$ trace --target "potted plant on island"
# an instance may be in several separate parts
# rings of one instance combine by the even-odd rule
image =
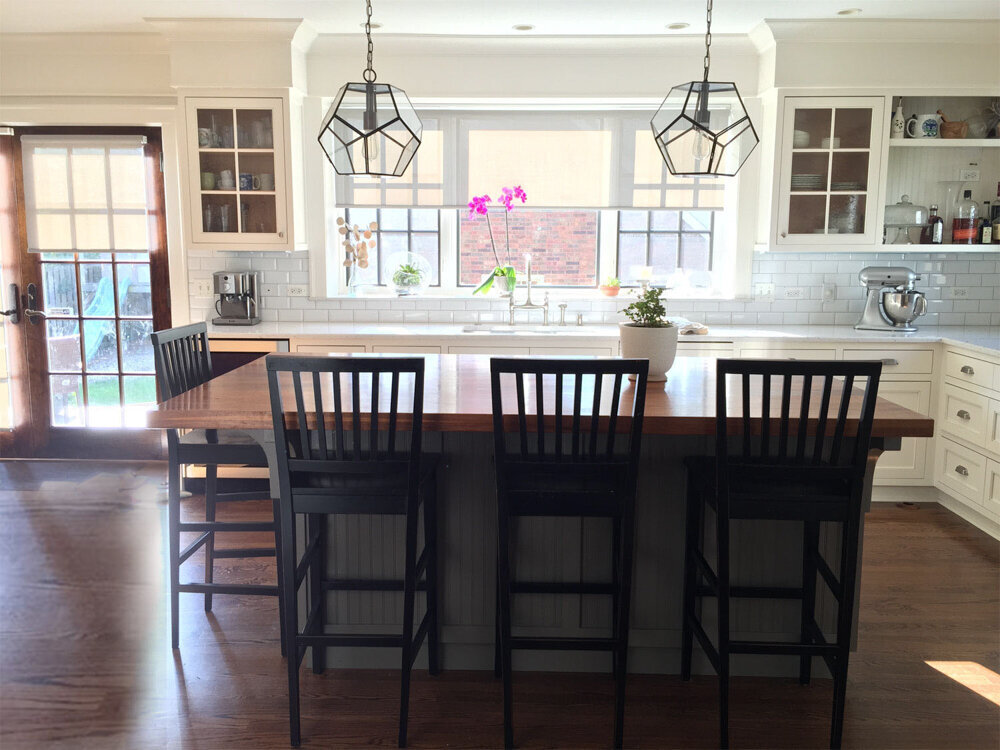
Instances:
[[[630,321],[619,323],[622,356],[626,358],[649,359],[649,382],[661,382],[666,380],[666,373],[673,364],[676,354],[678,332],[676,327],[666,319],[666,311],[661,298],[663,289],[647,288],[637,293],[637,299],[622,310]]]
[[[499,203],[505,207],[505,244],[506,262],[501,261],[496,246],[489,215],[489,204],[493,199],[488,195],[474,196],[468,204],[469,210],[469,218],[474,219],[477,214],[485,216],[490,238],[491,248],[496,265],[473,292],[475,294],[488,292],[497,278],[502,279],[500,288],[502,296],[508,296],[513,293],[516,283],[516,272],[512,264],[509,243],[510,235],[508,215],[512,210],[512,205],[515,199],[519,199],[522,203],[526,203],[526,193],[519,185],[512,188],[506,187],[502,188]]]
[[[620,282],[618,278],[614,277],[608,277],[605,281],[599,288],[600,292],[605,296],[612,297],[618,296],[620,289]]]

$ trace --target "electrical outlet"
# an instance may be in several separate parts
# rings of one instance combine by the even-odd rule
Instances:
[[[807,295],[805,287],[788,287],[784,289],[783,296],[784,299],[805,299]]]
[[[753,296],[755,300],[764,301],[774,301],[774,283],[757,283],[754,287],[754,291]]]
[[[835,300],[836,296],[836,284],[831,282],[823,283],[822,294],[822,301],[827,302],[831,302]]]
[[[286,290],[287,296],[292,297],[304,297],[308,296],[308,288],[304,285],[287,285]]]
[[[969,288],[963,287],[952,287],[950,290],[952,298],[967,298],[969,294]]]
[[[202,296],[204,297],[211,296],[213,292],[212,281],[203,279],[196,282],[196,288],[197,296]]]
[[[981,174],[979,169],[961,169],[959,175],[959,180],[965,182],[980,182]]]
[[[261,296],[276,296],[278,293],[278,287],[275,285],[263,285],[261,288]]]

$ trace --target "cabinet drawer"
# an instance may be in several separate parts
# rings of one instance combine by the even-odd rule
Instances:
[[[946,383],[943,387],[939,419],[943,430],[952,434],[966,439],[985,447],[987,428],[987,420],[989,401],[986,397]]]
[[[721,358],[731,357],[733,352],[733,346],[726,344],[688,343],[679,340],[676,353],[677,357],[704,357],[716,359]]]
[[[389,344],[372,345],[372,352],[379,353],[419,354],[441,354],[441,346],[428,346],[399,344],[397,345]]]
[[[366,352],[365,346],[360,344],[352,345],[299,344],[295,346],[295,352],[303,354],[330,354],[347,353]]]
[[[773,359],[796,360],[836,360],[836,349],[800,349],[740,348],[740,358],[749,359]]]
[[[1000,462],[989,460],[987,464],[986,484],[986,488],[984,496],[984,502],[986,510],[994,516],[1000,518]]]
[[[937,480],[944,489],[979,504],[983,503],[984,498],[987,458],[976,453],[945,438],[941,438],[938,443]]]
[[[612,356],[614,351],[609,347],[572,347],[531,346],[529,349],[529,355],[558,356]]]
[[[448,353],[453,354],[487,354],[499,356],[513,356],[528,355],[529,351],[527,347],[466,346],[460,345],[448,346]]]
[[[261,353],[288,352],[288,341],[272,339],[241,339],[209,338],[209,344],[211,352],[238,352]]]
[[[944,371],[946,376],[961,381],[969,383],[985,388],[992,388],[995,376],[994,372],[996,368],[992,363],[949,350],[945,352],[945,364]]]
[[[891,348],[887,349],[845,349],[842,356],[846,360],[879,360],[883,362],[882,377],[890,377],[895,374],[930,374],[933,370],[933,350],[927,349],[902,349]]]

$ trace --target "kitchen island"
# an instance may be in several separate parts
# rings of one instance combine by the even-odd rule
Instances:
[[[488,355],[426,355],[424,411],[425,448],[443,455],[439,486],[441,612],[443,661],[445,669],[491,669],[493,662],[495,515]],[[685,482],[682,457],[711,454],[715,427],[715,360],[681,357],[670,371],[668,382],[650,384],[646,400],[643,452],[638,487],[630,668],[642,672],[677,672],[679,663],[681,580],[683,553]],[[149,428],[209,428],[246,430],[263,445],[273,467],[274,449],[264,361],[259,359],[166,402],[148,415]],[[535,554],[520,552],[515,561],[520,577],[556,580],[597,579],[610,572],[610,537],[605,520],[545,518],[522,524],[517,532]],[[402,522],[394,517],[331,517],[328,574],[346,577],[401,576]],[[786,523],[757,522],[741,527],[732,553],[742,584],[768,580],[773,585],[798,585],[801,572],[801,534]],[[515,598],[514,625],[540,635],[600,635],[610,627],[610,603],[597,596],[563,597],[532,595]],[[401,597],[391,593],[339,592],[330,594],[328,631],[388,628],[402,620]],[[757,639],[794,637],[799,627],[798,605],[787,601],[745,601],[733,607],[733,632]],[[876,409],[870,470],[883,450],[897,450],[902,437],[931,437],[933,420],[880,398]],[[610,670],[610,656],[596,653],[515,653],[515,669]],[[336,649],[328,654],[328,665],[395,668],[399,659],[396,650]],[[798,661],[750,656],[735,662],[734,671],[761,674],[793,674]],[[631,387],[623,383],[621,412],[629,412]],[[817,608],[821,624],[830,618],[824,602]],[[734,418],[741,413],[739,397],[731,399]]]

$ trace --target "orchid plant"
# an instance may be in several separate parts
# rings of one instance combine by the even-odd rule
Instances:
[[[473,294],[488,292],[496,278],[505,278],[508,291],[513,291],[516,281],[516,273],[511,261],[509,242],[509,223],[508,214],[512,211],[514,202],[518,200],[523,204],[527,200],[526,192],[519,186],[512,187],[503,187],[497,203],[504,207],[505,239],[505,262],[501,261],[497,248],[489,215],[490,205],[494,200],[487,194],[480,196],[474,196],[468,204],[469,210],[469,218],[475,219],[477,215],[485,216],[489,232],[491,247],[496,265],[480,285],[474,290]]]

